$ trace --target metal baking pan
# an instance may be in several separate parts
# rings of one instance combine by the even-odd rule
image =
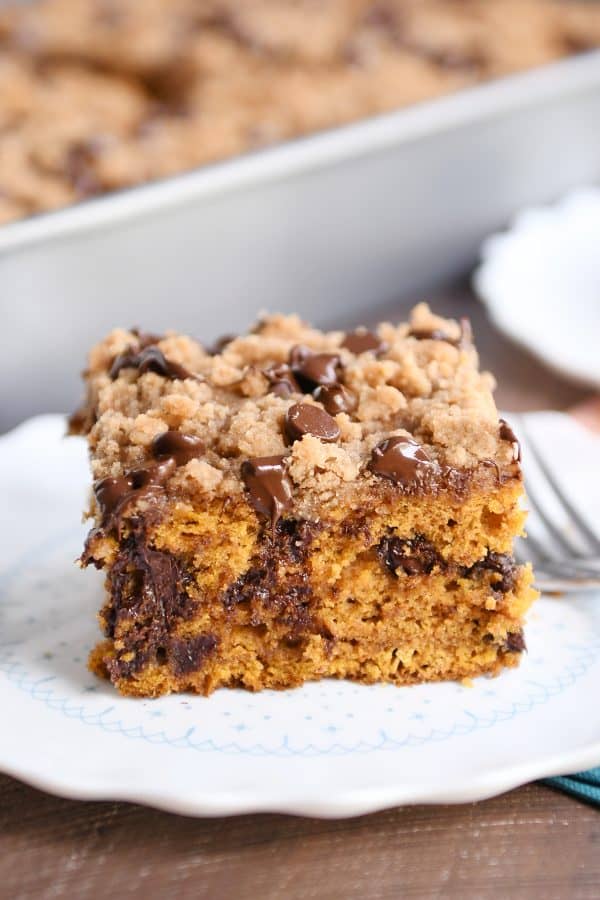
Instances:
[[[246,156],[0,228],[0,302],[2,306],[0,377],[3,386],[0,429],[35,412],[73,407],[80,390],[75,373],[82,367],[86,348],[113,325],[139,325],[154,331],[173,326],[207,339],[246,327],[261,308],[298,312],[321,325],[343,325],[387,311],[395,298],[423,295],[430,288],[465,271],[474,262],[481,238],[504,224],[521,205],[551,200],[575,185],[599,179],[600,50],[588,54]]]

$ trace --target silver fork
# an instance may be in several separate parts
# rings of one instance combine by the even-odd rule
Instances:
[[[534,567],[536,588],[544,591],[561,593],[600,589],[600,539],[566,495],[539,450],[529,431],[520,417],[512,416],[519,419],[519,436],[525,452],[535,461],[546,494],[560,511],[564,523],[558,524],[549,513],[531,479],[524,478],[529,503],[528,536],[526,540],[518,539],[515,550],[516,559],[520,562],[531,560]]]

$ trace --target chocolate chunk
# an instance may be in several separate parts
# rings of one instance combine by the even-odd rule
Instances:
[[[325,411],[319,407],[311,404],[294,404],[287,410],[285,421],[285,428],[287,436],[292,443],[308,434],[315,436],[324,442],[329,443],[337,441],[340,435],[339,427],[333,418]]]
[[[408,332],[408,336],[420,340],[427,340],[444,341],[456,347],[466,347],[472,343],[472,331],[469,319],[463,316],[460,320],[460,336],[457,338],[450,337],[447,333],[440,329],[412,329]]]
[[[279,396],[284,397],[288,396],[293,393],[302,393],[301,389],[292,372],[289,366],[285,364],[273,364],[262,371],[269,382],[271,392]]]
[[[148,661],[160,661],[165,658],[165,649],[170,648],[170,634],[178,622],[188,620],[195,614],[197,603],[188,592],[192,579],[182,560],[175,558],[172,553],[154,549],[148,544],[142,521],[134,518],[131,522],[131,530],[121,543],[118,554],[108,574],[110,604],[102,610],[106,635],[113,638],[118,631],[122,647],[115,658],[106,658],[104,662],[112,680],[130,676],[141,669]]]
[[[168,643],[167,658],[173,673],[178,676],[195,672],[200,670],[206,658],[214,652],[218,644],[216,635],[208,633],[185,639],[175,637],[171,638]]]
[[[171,379],[183,379],[195,377],[184,367],[178,363],[166,359],[161,350],[153,346],[149,346],[139,352],[132,352],[131,349],[120,354],[115,359],[110,370],[110,376],[113,380],[117,378],[122,369],[133,368],[138,370],[140,374],[152,372]]]
[[[129,476],[123,475],[124,476],[107,477],[98,481],[94,484],[94,493],[98,504],[102,513],[105,518],[111,515],[118,505],[126,496],[132,492],[133,486],[132,480]]]
[[[499,421],[499,433],[500,439],[511,443],[513,451],[513,462],[521,462],[521,449],[520,444],[514,432],[505,420],[501,418]]]
[[[527,650],[526,644],[522,630],[515,632],[509,632],[506,637],[504,644],[504,649],[509,652],[520,653]]]
[[[110,528],[119,527],[121,518],[129,504],[143,495],[151,493],[162,486],[176,468],[203,453],[205,444],[197,437],[174,431],[167,431],[156,437],[152,443],[152,452],[156,461],[132,470],[122,476],[108,477],[96,482],[94,486],[94,492],[102,514],[102,526]]]
[[[284,511],[288,510],[292,504],[292,484],[286,473],[283,456],[253,458],[245,461],[242,465],[241,472],[248,494],[250,503],[257,513],[270,519],[273,528]]]
[[[169,430],[157,436],[152,443],[152,452],[155,458],[173,458],[178,466],[183,465],[202,454],[205,448],[204,443],[197,437],[172,430]]]
[[[166,479],[172,474],[177,464],[175,459],[170,457],[157,460],[156,462],[131,470],[128,474],[128,478],[131,479],[132,485],[135,490],[141,490],[163,484]]]
[[[407,576],[424,575],[429,575],[436,565],[445,568],[445,561],[437,552],[434,546],[423,535],[417,535],[413,538],[407,539],[402,539],[396,536],[391,535],[383,537],[376,548],[376,553],[387,569],[396,576],[401,569]]]
[[[341,384],[333,384],[331,385],[323,385],[317,388],[313,393],[314,399],[323,404],[324,408],[330,415],[334,416],[340,413],[351,413],[357,408],[357,401],[356,396]]]
[[[506,593],[513,590],[516,584],[519,569],[515,559],[511,556],[507,554],[502,554],[492,551],[488,551],[486,557],[464,571],[465,577],[475,577],[484,575],[489,572],[497,573],[501,577],[492,583],[493,589],[501,593]]]
[[[334,384],[338,382],[341,369],[341,360],[337,354],[323,353],[314,353],[307,348],[300,346],[296,346],[291,349],[289,363],[293,373],[302,390],[308,394],[321,385]]]
[[[421,481],[423,476],[434,464],[420,444],[409,438],[397,436],[388,438],[381,442],[374,448],[369,465],[370,470],[375,474],[388,479],[399,485],[410,486]]]
[[[176,460],[170,457],[130,471],[125,475],[101,479],[94,484],[94,493],[102,514],[102,526],[109,529],[115,527],[119,528],[121,518],[129,504],[144,495],[151,493],[162,486],[164,482],[172,473],[176,466]]]
[[[341,346],[353,353],[358,355],[370,351],[377,355],[381,354],[387,349],[387,345],[375,334],[363,328],[347,333]]]

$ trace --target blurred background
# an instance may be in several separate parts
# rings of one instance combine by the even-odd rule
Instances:
[[[79,375],[89,346],[114,326],[183,330],[209,342],[220,334],[243,331],[263,309],[294,311],[322,326],[341,327],[382,318],[399,320],[413,302],[426,297],[441,314],[471,315],[483,360],[500,378],[499,402],[506,408],[564,407],[585,397],[596,382],[557,364],[534,344],[515,327],[494,328],[468,285],[485,237],[510,225],[522,208],[556,201],[568,190],[598,181],[600,165],[597,135],[600,108],[600,3],[576,0],[250,0],[45,0],[0,5],[0,374],[3,384],[0,431],[33,414],[74,409],[80,393]],[[546,290],[529,290],[526,300],[541,341],[545,318],[565,315],[564,305],[549,303]],[[596,327],[597,293],[576,291],[570,319]],[[579,331],[564,332],[567,341],[577,344]]]

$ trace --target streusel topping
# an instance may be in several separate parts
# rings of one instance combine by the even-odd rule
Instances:
[[[399,482],[399,472],[445,467],[463,471],[483,465],[508,471],[516,464],[514,446],[500,421],[492,395],[494,383],[489,373],[481,373],[467,323],[441,319],[420,303],[405,324],[380,324],[374,331],[320,332],[294,316],[272,315],[263,317],[249,334],[231,339],[215,352],[191,337],[170,332],[162,337],[117,328],[91,351],[87,373],[88,399],[75,424],[88,431],[94,479],[118,478],[144,466],[150,460],[168,456],[161,446],[183,447],[175,465],[161,469],[161,482],[182,495],[209,494],[230,498],[244,490],[243,465],[248,460],[281,458],[296,501],[319,498],[326,501],[357,482],[375,481],[383,473]],[[345,412],[319,400],[342,392]]]

